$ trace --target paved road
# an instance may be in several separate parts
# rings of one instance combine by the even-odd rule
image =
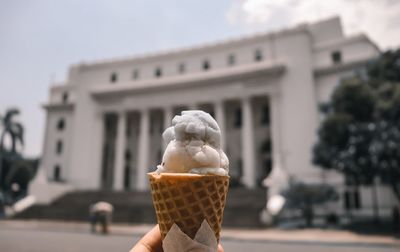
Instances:
[[[138,236],[118,235],[111,235],[107,236],[90,234],[85,232],[45,231],[26,230],[16,229],[6,229],[2,228],[0,231],[0,252],[7,252],[86,252],[90,251],[103,252],[107,252],[128,251],[139,238]],[[227,239],[221,241],[226,252],[242,252],[250,249],[251,252],[263,251],[278,252],[296,252],[300,251],[315,252],[334,252],[338,251],[343,252],[398,252],[399,248],[387,246],[369,245],[363,245],[325,244],[305,242],[285,242],[259,241],[251,241]]]

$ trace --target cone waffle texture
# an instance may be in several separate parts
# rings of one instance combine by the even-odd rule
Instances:
[[[170,173],[159,174],[148,173],[153,201],[162,237],[163,240],[173,224],[176,223],[184,233],[193,239],[205,218],[213,230],[218,241],[220,237],[220,233],[223,215],[229,183],[229,176],[188,174]]]

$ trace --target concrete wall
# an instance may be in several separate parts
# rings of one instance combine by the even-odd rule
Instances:
[[[313,54],[314,68],[324,68],[334,66],[334,62],[332,60],[331,54],[336,51],[341,53],[342,63],[347,63],[362,60],[373,59],[379,55],[379,51],[377,47],[364,35],[358,35],[346,38],[342,38],[330,41],[323,43],[315,44],[313,47]]]
[[[41,167],[45,170],[47,178],[50,180],[54,180],[54,169],[57,164],[61,169],[61,179],[67,181],[68,181],[71,175],[70,172],[71,157],[72,139],[74,120],[74,116],[73,111],[67,108],[59,108],[61,109],[48,110],[46,124],[46,132],[44,141],[42,161],[41,162]],[[56,146],[58,141],[62,141],[62,152],[59,154],[56,153]],[[60,120],[64,120],[64,129],[60,131],[57,127]]]
[[[316,139],[316,134],[317,120],[316,99],[313,76],[312,47],[310,36],[306,33],[299,33],[292,36],[285,36],[276,40],[277,54],[279,58],[283,58],[287,65],[287,70],[280,80],[281,108],[281,114],[282,158],[282,164],[287,170],[291,174],[303,179],[310,179],[315,173],[311,164],[311,148]]]
[[[102,153],[103,119],[103,114],[97,112],[97,107],[89,93],[89,88],[91,85],[95,85],[95,81],[98,77],[86,74],[83,72],[70,82],[76,83],[76,101],[75,106],[73,132],[72,140],[73,144],[70,169],[70,182],[75,186],[79,188],[98,188],[100,184],[101,158]]]

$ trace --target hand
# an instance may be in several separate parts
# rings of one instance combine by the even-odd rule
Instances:
[[[141,238],[137,243],[130,251],[131,252],[163,252],[161,235],[158,224],[156,226]]]
[[[131,252],[163,252],[161,235],[158,224],[156,226],[141,238],[137,243],[130,251]],[[218,246],[218,252],[224,252],[224,250],[220,244]]]

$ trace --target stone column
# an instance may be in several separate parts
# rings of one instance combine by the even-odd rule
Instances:
[[[172,125],[172,120],[174,115],[173,114],[173,108],[171,107],[165,107],[164,110],[164,121],[163,126],[164,130]],[[168,143],[165,143],[163,139],[162,140],[163,151],[164,151]]]
[[[246,97],[242,99],[242,143],[243,172],[242,182],[245,186],[249,188],[254,188],[256,184],[255,177],[255,156],[253,124],[253,114],[250,97]]]
[[[220,128],[221,132],[221,147],[225,152],[226,150],[226,145],[225,136],[224,136],[226,128],[225,123],[226,118],[225,113],[224,105],[223,101],[218,101],[214,104],[214,108],[216,120]]]
[[[104,152],[105,132],[105,116],[103,111],[99,111],[97,112],[96,113],[95,120],[97,125],[95,128],[95,132],[94,136],[95,136],[93,143],[93,153],[96,154],[94,158],[93,157],[95,166],[93,167],[99,167],[97,174],[93,176],[95,176],[95,183],[97,189],[102,189],[103,183],[102,179],[103,165],[104,160],[103,159]],[[71,170],[69,169],[63,174],[67,175],[66,179],[72,178],[71,177]],[[44,146],[44,150],[48,149],[46,148],[48,147]],[[47,164],[43,164],[43,168]],[[42,161],[46,160],[43,157]],[[45,140],[45,146],[46,144],[46,139]],[[47,133],[47,127],[46,129],[45,133],[46,131]],[[49,136],[44,136],[47,138]],[[45,126],[48,127],[48,125]]]
[[[118,119],[117,132],[115,153],[114,168],[113,189],[116,190],[122,190],[123,188],[124,174],[124,156],[126,144],[126,118],[127,116],[125,112],[120,112],[118,115]]]
[[[269,96],[270,117],[271,133],[272,157],[273,165],[272,169],[282,169],[282,162],[281,141],[281,133],[280,126],[281,128],[280,117],[280,95],[278,94],[274,94],[274,93]]]
[[[137,178],[137,183],[136,185],[138,190],[142,190],[142,191],[147,189],[147,178],[148,164],[150,139],[149,134],[149,110],[145,109],[141,111],[140,121],[139,138],[138,149],[138,153]]]
[[[165,107],[164,110],[164,121],[163,126],[165,130],[166,128],[171,126],[171,123],[174,115],[173,114],[173,108],[171,107]]]
[[[266,180],[264,180],[264,186],[268,186],[268,192],[267,199],[273,196],[281,193],[281,191],[287,187],[289,182],[289,178],[286,170],[284,166],[282,149],[281,136],[282,133],[281,128],[282,127],[280,114],[281,102],[280,93],[271,93],[269,97],[269,103],[271,119],[270,120],[271,129],[272,159],[272,170],[270,174]]]

